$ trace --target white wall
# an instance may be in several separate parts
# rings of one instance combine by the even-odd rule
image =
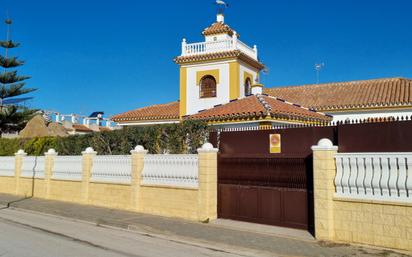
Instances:
[[[215,105],[227,103],[229,102],[229,62],[220,62],[220,63],[191,66],[187,67],[187,111],[186,115],[194,114],[201,110],[209,109],[215,106]],[[211,70],[215,69],[219,69],[219,82],[217,85],[217,96],[212,98],[200,98],[199,82],[197,80],[197,72],[200,71]]]
[[[369,118],[378,118],[383,117],[381,118],[390,117],[395,117],[395,118],[399,117],[399,118],[407,116],[411,117],[412,115],[412,108],[411,108],[407,110],[387,110],[371,111],[341,112],[329,112],[327,113],[333,115],[333,120],[334,122],[338,121],[353,120],[359,119],[361,120]]]

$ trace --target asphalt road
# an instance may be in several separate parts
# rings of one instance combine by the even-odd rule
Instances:
[[[258,256],[258,253],[253,253],[237,252],[236,250],[218,249],[213,247],[213,245],[203,245],[187,242],[179,242],[172,239],[174,238],[164,238],[154,237],[149,235],[139,234],[123,230],[101,227],[86,223],[52,216],[9,209],[2,209],[0,212],[0,257],[58,257],[73,256],[80,257],[85,256],[108,257],[118,257],[122,256],[133,257],[150,257],[154,256],[171,257],[198,257],[209,256],[213,257],[217,256],[222,257],[245,256]]]

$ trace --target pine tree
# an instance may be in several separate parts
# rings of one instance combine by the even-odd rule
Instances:
[[[5,21],[7,28],[7,36],[5,41],[0,41],[0,47],[6,50],[4,56],[0,54],[0,65],[3,69],[0,73],[0,134],[7,132],[16,132],[22,129],[25,125],[33,116],[36,110],[32,110],[17,104],[23,99],[16,97],[30,93],[36,89],[25,87],[25,81],[31,77],[25,76],[18,76],[16,68],[24,64],[24,61],[19,60],[17,57],[9,57],[9,50],[15,48],[19,47],[20,44],[11,40],[10,29],[12,23],[12,19],[6,19]]]

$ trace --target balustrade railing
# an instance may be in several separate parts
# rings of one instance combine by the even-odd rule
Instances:
[[[45,170],[45,157],[43,156],[24,156],[22,160],[21,173],[20,177],[37,178],[44,178]]]
[[[105,156],[95,156],[93,159],[93,163],[92,168],[91,177],[90,181],[95,182],[114,183],[127,184],[131,184],[131,171],[132,167],[131,162],[131,155],[107,155]]]
[[[55,158],[54,156],[54,161],[52,179],[61,180],[65,180],[80,181],[82,178],[82,156],[56,156]]]
[[[198,188],[198,155],[146,155],[144,161],[144,166],[142,174],[142,185],[150,185],[178,187],[193,188]]]
[[[194,43],[188,44],[184,44],[182,52],[182,56],[186,56],[203,54],[223,52],[233,50],[239,50],[252,58],[257,59],[257,54],[256,49],[251,48],[241,41],[239,40],[227,39],[229,40],[224,40],[204,42]]]
[[[370,200],[375,200],[412,202],[412,153],[340,153],[336,155],[336,161],[337,171],[335,179],[336,191],[336,196],[341,197]]]
[[[8,157],[0,157],[0,176],[15,176],[15,157],[10,157],[6,156]]]

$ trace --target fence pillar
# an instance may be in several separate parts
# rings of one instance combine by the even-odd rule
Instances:
[[[338,147],[333,145],[333,143],[328,139],[324,138],[319,141],[317,145],[312,146],[313,154],[313,168],[314,190],[315,235],[316,239],[321,240],[333,240],[335,236],[334,225],[334,213],[333,198],[335,191],[334,178],[335,180],[336,171],[335,154],[337,153]]]
[[[82,192],[82,202],[87,204],[89,200],[89,185],[91,176],[93,161],[93,157],[97,154],[92,147],[88,147],[85,151],[82,152],[83,157],[82,160],[82,184],[81,188]]]
[[[53,149],[49,149],[48,152],[45,153],[45,172],[44,176],[45,182],[45,198],[48,199],[49,199],[50,195],[50,182],[53,174],[54,160],[56,155],[57,157],[57,152]]]
[[[206,222],[210,220],[217,219],[217,155],[218,149],[214,148],[212,144],[206,142],[202,147],[198,149],[198,167],[199,171],[198,178],[199,187],[198,192],[198,219],[202,222]]]
[[[25,151],[21,149],[16,152],[15,154],[15,184],[16,182],[15,189],[16,189],[15,194],[18,195],[20,194],[20,181],[21,171],[23,160],[24,157],[27,156],[27,153],[23,152]]]
[[[144,158],[148,151],[144,149],[144,147],[139,145],[134,148],[136,149],[131,151],[132,159],[132,166],[131,183],[132,205],[132,209],[133,207],[136,211],[140,212],[142,209],[140,198],[141,177],[142,171],[143,173],[144,162]]]

